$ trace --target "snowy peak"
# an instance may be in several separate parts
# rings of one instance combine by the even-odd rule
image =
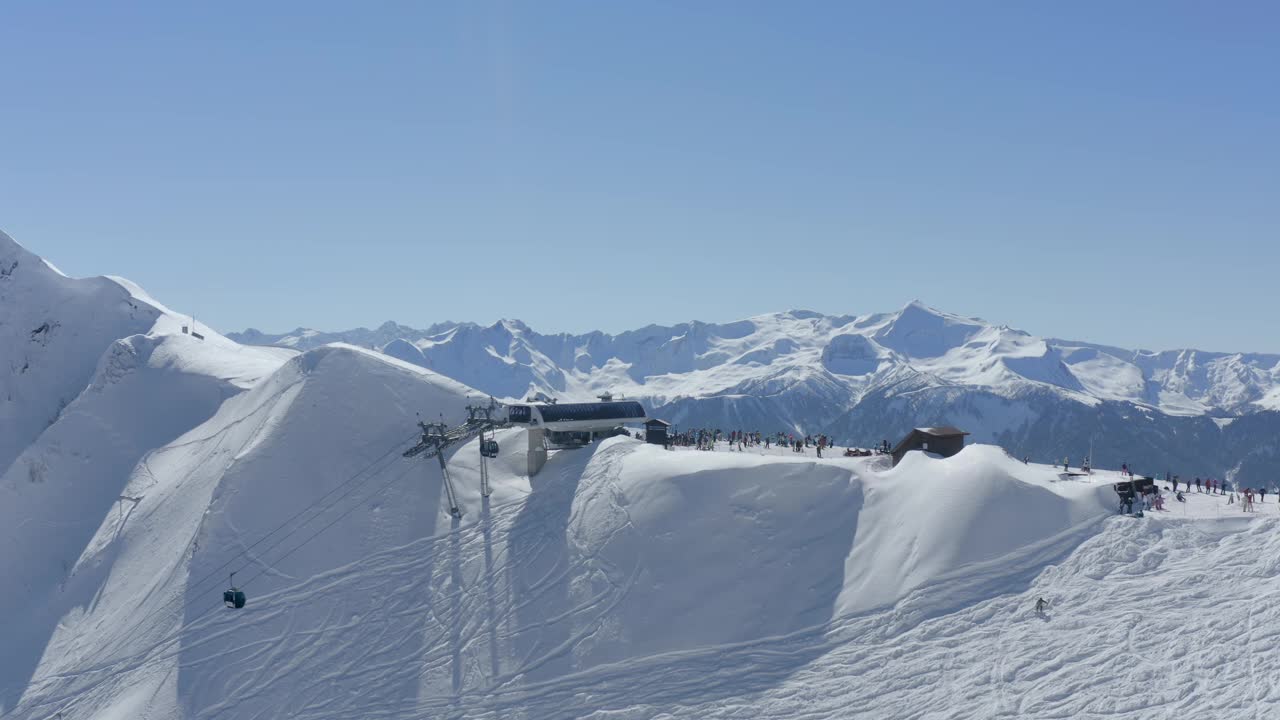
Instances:
[[[873,336],[878,343],[905,356],[913,358],[937,358],[958,347],[962,346],[987,327],[980,321],[950,315],[913,301],[897,313],[895,317]]]
[[[202,374],[244,388],[283,361],[282,350],[239,346],[200,325],[204,341],[181,332],[191,321],[174,314],[134,284],[121,278],[97,277],[72,279],[0,232],[0,365],[6,372],[0,379],[0,472],[9,466],[27,446],[32,444],[86,388],[104,381],[101,373],[110,357],[125,361],[128,352],[145,354],[144,363],[160,363],[174,371]],[[174,342],[158,342],[162,337],[182,337]],[[157,339],[152,341],[130,341],[135,336]]]
[[[658,408],[671,402],[741,395],[769,395],[771,403],[786,402],[788,392],[807,399],[800,403],[824,423],[873,393],[905,392],[905,387],[964,387],[1013,398],[1030,391],[1055,393],[1064,400],[1090,406],[1106,401],[1133,403],[1175,415],[1236,414],[1280,407],[1280,356],[1205,353],[1191,350],[1154,353],[1045,339],[1009,327],[948,313],[916,300],[896,312],[858,316],[829,316],[806,310],[789,310],[721,324],[692,321],[670,326],[653,325],[624,333],[541,334],[519,320],[503,319],[485,327],[471,323],[448,323],[419,332],[388,322],[378,332],[397,332],[374,346],[400,359],[434,369],[499,397],[516,398],[535,391],[584,400],[606,390],[647,399]],[[300,349],[334,339],[365,345],[370,331],[358,330],[347,333],[296,332],[273,343]],[[270,340],[246,333],[238,337],[247,342]],[[798,408],[780,408],[780,415],[795,415]]]
[[[381,348],[381,352],[391,357],[419,366],[427,367],[427,360],[425,356],[417,346],[405,339],[399,338],[389,343]]]
[[[5,233],[0,230],[0,278],[10,277],[23,262],[32,263],[41,262],[38,257],[31,253]]]
[[[1070,365],[1091,393],[1103,398],[1146,404],[1180,415],[1219,414],[1245,414],[1262,410],[1280,410],[1275,391],[1280,385],[1280,355],[1206,352],[1192,349],[1158,352],[1129,350],[1075,341],[1049,340],[1051,344],[1059,348]]]

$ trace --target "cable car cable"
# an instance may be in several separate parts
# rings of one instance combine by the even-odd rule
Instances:
[[[389,456],[394,457],[394,452],[418,434],[415,433],[400,441],[359,471],[334,487],[307,506],[299,511],[253,543],[231,557],[217,568],[207,574],[194,584],[197,585],[222,572],[237,558],[248,553],[264,541],[330,496],[334,493],[371,469]],[[314,517],[299,524],[299,528],[314,519]],[[375,476],[371,474],[364,482]],[[267,548],[275,547],[277,543]]]
[[[321,528],[269,564],[262,563],[263,568],[238,586],[241,590],[302,548],[356,510],[365,502],[379,495],[407,475],[415,468],[412,464],[402,472],[384,483],[358,503],[354,504]],[[183,623],[167,637],[161,639],[145,651],[147,654],[154,653],[170,643],[180,639],[198,623],[214,615],[224,608],[224,601],[220,597],[218,602],[202,613]],[[76,698],[71,706],[63,707],[61,711],[65,712],[73,707],[75,702],[87,697],[87,691],[91,688],[84,688],[76,691]],[[298,527],[272,545],[273,548],[302,526]],[[190,605],[199,597],[194,597],[184,603],[183,608]],[[106,681],[109,675],[93,685]],[[241,567],[237,572],[249,566],[250,563]],[[104,670],[113,662],[99,669]],[[374,476],[372,476],[361,483],[362,485]],[[337,504],[340,498],[329,505]],[[346,493],[342,497],[345,497],[351,493]],[[140,621],[133,629],[140,625]]]
[[[154,616],[184,597],[192,595],[194,590],[216,576],[220,576],[222,572],[238,558],[248,553],[267,539],[338,491],[345,487],[389,457],[394,458],[396,451],[418,434],[414,433],[397,443],[366,466],[337,485],[250,545],[233,555],[219,566],[185,587],[184,591],[150,612],[146,613],[125,632],[120,635],[121,639],[127,637]],[[294,532],[312,521],[326,510],[349,495],[352,491],[375,477],[376,472],[367,477],[346,493],[329,503],[316,515],[303,521],[291,532],[263,550],[267,553]],[[185,607],[193,603],[198,595],[185,600],[180,607]],[[114,651],[119,643],[109,646],[109,651]],[[105,656],[110,657],[109,652],[104,652]]]
[[[406,470],[382,485],[360,503],[354,504],[327,524],[319,529],[283,555],[277,558],[269,565],[262,563],[263,567],[247,580],[241,583],[240,588],[242,589],[280,563],[353,512],[358,508],[362,506],[364,502],[375,497],[406,476],[414,468],[411,464]],[[248,567],[248,564],[240,568]]]

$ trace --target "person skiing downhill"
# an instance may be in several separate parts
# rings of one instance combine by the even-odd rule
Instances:
[[[1035,604],[1035,611],[1037,615],[1043,616],[1048,606],[1048,602],[1042,597],[1039,597]]]

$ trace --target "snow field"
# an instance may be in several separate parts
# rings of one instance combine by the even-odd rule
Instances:
[[[218,609],[220,584],[184,588],[272,526],[342,460],[342,448],[392,436],[393,426],[411,423],[408,407],[382,421],[346,403],[352,383],[365,401],[382,384],[388,402],[417,393],[424,406],[462,405],[466,389],[349,348],[303,354],[250,393],[230,401],[210,424],[229,428],[221,438],[176,441],[172,461],[205,469],[127,523],[91,554],[111,566],[101,587],[128,586],[146,595],[113,593],[63,623],[18,710],[22,718],[61,708],[65,717],[95,717],[146,695],[147,711],[173,717],[426,717],[451,716],[554,717],[633,707],[642,697],[614,691],[579,699],[578,711],[560,714],[571,689],[623,673],[671,675],[664,667],[758,654],[778,655],[773,667],[740,668],[745,684],[698,690],[681,681],[644,695],[682,705],[764,690],[831,651],[828,634],[852,616],[907,598],[901,628],[951,610],[1072,546],[1100,516],[1096,487],[1056,487],[1042,468],[1029,481],[1013,475],[1022,466],[987,448],[974,447],[946,462],[919,455],[892,472],[877,471],[873,459],[812,460],[725,453],[670,452],[621,437],[588,450],[556,452],[538,477],[515,474],[523,439],[518,431],[502,434],[503,456],[491,464],[495,492],[488,505],[478,497],[476,442],[457,450],[449,462],[466,515],[456,522],[442,509],[438,468],[392,457],[376,470],[373,484],[391,483],[388,494],[357,493],[359,508],[311,542],[253,556],[249,608],[236,612]],[[971,532],[959,550],[947,530],[984,521],[990,493],[1029,492],[1021,501],[1048,520],[1010,535],[989,527]],[[899,512],[931,502],[956,516],[937,532]],[[940,486],[986,478],[975,494],[987,499],[955,508],[961,495],[939,498]],[[916,588],[941,581],[955,586],[947,604],[909,603]],[[151,610],[162,616],[136,631],[126,623]]]
[[[1278,377],[1268,357],[1139,353],[1119,364],[1115,349],[1047,341],[911,304],[899,313],[858,319],[789,312],[721,326],[700,324],[581,339],[539,336],[507,320],[478,335],[458,325],[432,340],[390,348],[400,359],[344,345],[294,351],[242,347],[202,327],[204,342],[180,332],[183,320],[122,278],[70,279],[0,234],[0,359],[11,369],[0,409],[0,575],[17,600],[0,619],[0,716],[7,718],[596,718],[1233,718],[1278,716],[1276,640],[1280,503],[1260,503],[1254,513],[1194,491],[1141,519],[1115,516],[1114,472],[1073,479],[978,444],[947,460],[916,453],[891,470],[883,460],[773,452],[669,451],[623,438],[553,455],[539,476],[523,476],[524,433],[500,431],[501,456],[489,463],[494,495],[480,498],[477,441],[452,450],[447,461],[465,516],[448,516],[438,464],[399,455],[416,440],[416,420],[460,421],[472,389],[416,365],[424,363],[521,391],[531,383],[579,392],[636,385],[673,396],[714,394],[729,418],[780,417],[762,399],[805,385],[786,407],[784,423],[813,417],[824,402],[863,393],[875,376],[909,392],[923,375],[993,389],[1051,384],[1087,401],[1112,396],[1193,414],[1211,405],[1246,407]],[[961,417],[1003,414],[1010,426],[1027,422],[1017,407],[992,394],[955,406]],[[223,609],[220,594],[232,569],[250,601],[242,611]],[[1041,595],[1053,603],[1044,618],[1030,610]]]

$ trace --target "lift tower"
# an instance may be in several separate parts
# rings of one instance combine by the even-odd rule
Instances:
[[[496,417],[501,405],[491,398],[488,405],[465,406],[469,417],[462,425],[450,428],[443,422],[436,423],[418,422],[423,434],[418,443],[403,453],[403,457],[437,458],[439,463],[449,503],[450,514],[458,519],[462,514],[448,471],[444,453],[451,446],[464,442],[478,435],[481,455],[480,468],[481,490],[483,496],[488,497],[491,492],[488,475],[487,459],[498,455],[498,447],[493,430],[505,424]]]
[[[443,480],[446,489],[451,515],[455,517],[461,517],[462,513],[457,502],[456,494],[449,476],[444,455],[444,450],[455,442],[450,437],[447,426],[443,423],[434,423],[418,422],[423,432],[419,443],[403,453],[404,457],[422,456],[425,460],[434,457],[438,459]]]

